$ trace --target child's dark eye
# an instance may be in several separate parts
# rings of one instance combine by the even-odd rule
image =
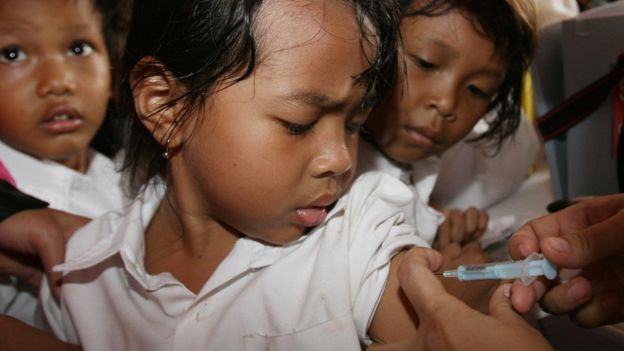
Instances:
[[[426,60],[422,59],[418,57],[414,57],[414,60],[417,65],[421,70],[426,71],[432,71],[438,68],[439,67],[435,64]]]
[[[472,95],[480,99],[482,99],[489,100],[492,96],[492,95],[484,91],[473,85],[469,85],[468,89]]]
[[[281,121],[281,122],[290,134],[295,135],[302,135],[307,133],[312,130],[312,129],[316,122],[307,124],[299,124],[283,121]]]
[[[2,49],[0,52],[0,62],[11,63],[24,61],[27,57],[27,54],[22,50],[17,47],[9,47]]]
[[[92,53],[94,50],[92,45],[86,42],[74,42],[76,43],[72,43],[69,49],[69,54],[75,56],[86,56]]]
[[[345,127],[346,130],[348,134],[354,134],[359,133],[363,126],[361,123],[352,122],[348,122]]]

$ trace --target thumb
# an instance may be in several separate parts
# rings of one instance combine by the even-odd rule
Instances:
[[[624,210],[619,212],[605,220],[587,227],[579,231],[572,232],[558,237],[548,237],[541,240],[540,245],[542,251],[547,258],[556,265],[565,268],[582,268],[590,264],[606,257],[611,256],[624,251],[624,238],[621,234],[624,230]]]
[[[489,309],[489,314],[496,319],[502,321],[515,321],[522,320],[522,317],[516,313],[512,306],[510,296],[511,298],[511,293],[512,283],[506,283],[499,286],[495,291],[492,296],[490,300]]]
[[[414,309],[421,319],[426,314],[425,309],[430,307],[442,296],[446,296],[446,292],[442,284],[432,271],[439,269],[442,265],[443,260],[441,254],[435,250],[424,248],[412,248],[406,255],[397,272],[399,281],[404,292],[410,301]]]

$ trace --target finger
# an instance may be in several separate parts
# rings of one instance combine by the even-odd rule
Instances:
[[[434,248],[441,251],[445,249],[451,242],[451,224],[447,217],[438,228],[435,244],[434,242]]]
[[[516,313],[512,307],[511,299],[512,293],[512,284],[506,283],[498,287],[493,294],[490,300],[489,309],[491,316],[499,320],[504,321],[515,321],[522,320],[522,317]]]
[[[488,213],[484,211],[480,211],[480,213],[478,227],[477,231],[478,231],[477,235],[475,238],[475,240],[479,239],[487,230],[488,225],[489,221],[489,215]]]
[[[523,226],[515,233],[514,233],[510,239],[508,249],[510,256],[515,260],[524,259],[532,253],[539,252],[539,239],[531,226],[530,222]]]
[[[443,262],[442,257],[437,251],[423,248],[414,248],[407,253],[397,272],[400,284],[403,290],[410,301],[416,312],[421,319],[428,314],[425,312],[439,301],[440,297],[447,294],[438,278],[431,272],[438,270],[441,266]]]
[[[528,313],[546,292],[546,286],[542,279],[538,279],[530,285],[524,285],[521,281],[517,280],[513,282],[512,286],[511,303],[514,309],[519,313]]]
[[[587,266],[591,263],[624,251],[624,237],[621,235],[624,230],[624,210],[621,210],[610,218],[581,230],[566,234],[561,237],[552,237],[544,238],[540,243],[545,256],[556,265],[568,268],[581,268]]]
[[[464,216],[461,211],[452,211],[449,216],[451,224],[451,240],[454,242],[460,243],[462,242],[466,232],[466,225]]]
[[[474,207],[469,207],[464,213],[465,229],[467,236],[464,240],[464,242],[470,241],[476,234],[478,230],[479,225],[480,211]]]
[[[578,308],[589,301],[592,296],[592,288],[590,282],[586,279],[582,277],[576,277],[568,281],[549,290],[543,297],[541,303],[542,308],[546,311],[553,314],[567,314]]]
[[[575,312],[571,314],[571,319],[578,325],[590,328],[612,323],[621,322],[624,318],[624,302],[617,292],[613,291],[609,291],[599,294],[595,294],[588,303],[584,305]]]

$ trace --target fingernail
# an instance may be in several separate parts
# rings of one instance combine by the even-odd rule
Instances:
[[[519,251],[523,257],[527,257],[528,256],[532,253],[528,246],[524,245],[520,245],[518,248]]]
[[[570,302],[583,302],[587,301],[590,296],[590,292],[585,288],[584,288],[582,284],[572,284],[572,285],[567,291],[567,298],[568,298]]]
[[[508,283],[507,283],[503,285],[503,295],[508,298],[512,297],[511,296],[511,289],[512,285]]]
[[[568,242],[565,239],[557,237],[552,237],[544,239],[544,244],[548,245],[549,246],[554,250],[560,252],[570,252],[570,246]]]

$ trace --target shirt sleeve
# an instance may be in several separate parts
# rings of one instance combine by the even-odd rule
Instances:
[[[418,236],[412,223],[407,221],[406,211],[413,211],[413,198],[411,190],[405,185],[394,177],[376,172],[371,172],[358,177],[350,191],[345,216],[349,222],[351,295],[354,319],[360,340],[370,340],[367,335],[367,331],[384,289],[389,271],[389,264],[393,256],[400,251],[415,246],[429,247],[428,243]]]

